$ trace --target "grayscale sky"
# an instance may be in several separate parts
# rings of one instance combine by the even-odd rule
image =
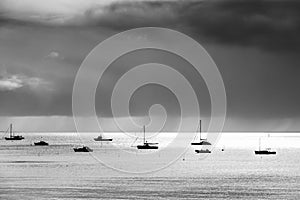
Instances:
[[[9,122],[17,123],[20,129],[31,131],[74,131],[72,116],[72,87],[78,69],[85,56],[101,41],[121,31],[137,27],[152,26],[171,28],[187,34],[202,44],[217,64],[223,78],[227,95],[227,120],[225,126],[225,131],[291,131],[300,130],[300,67],[300,2],[291,0],[206,0],[192,1],[178,0],[162,1],[150,0],[146,1],[130,0],[54,0],[45,2],[40,0],[0,0],[0,128],[5,129]],[[194,74],[191,66],[176,56],[165,52],[154,52],[144,50],[126,55],[115,61],[107,73],[103,84],[98,87],[96,98],[96,111],[108,121],[106,130],[116,130],[110,121],[112,115],[109,106],[109,94],[115,80],[134,63],[139,64],[147,62],[150,57],[174,67],[186,75],[195,86],[195,90],[200,101],[200,108],[204,119],[210,118],[210,102],[205,83],[200,76]],[[137,91],[130,106],[133,116],[138,118],[147,114],[149,105],[160,102],[175,120],[180,113],[176,99],[165,88],[154,86]]]

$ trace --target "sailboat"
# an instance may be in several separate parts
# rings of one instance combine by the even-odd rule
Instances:
[[[99,141],[108,142],[114,140],[111,138],[105,138],[101,135],[100,135],[96,138],[94,138],[95,141]]]
[[[191,145],[211,145],[211,143],[206,140],[208,139],[202,139],[201,136],[201,128],[202,130],[201,119],[199,123],[199,127],[200,141],[198,142],[192,142]]]
[[[143,144],[141,145],[137,145],[137,149],[158,149],[158,146],[155,146],[159,143],[150,143],[145,140],[145,126],[143,126],[143,133],[144,131],[143,140]]]
[[[25,138],[23,136],[19,135],[14,135],[12,127],[12,124],[10,124],[9,131],[10,134],[9,137],[5,137],[5,140],[22,140]]]
[[[272,151],[271,148],[267,148],[262,150],[261,147],[261,138],[259,138],[259,150],[255,150],[255,154],[258,155],[275,155],[276,153],[276,151]]]

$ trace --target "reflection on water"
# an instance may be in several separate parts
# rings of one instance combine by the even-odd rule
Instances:
[[[75,134],[61,136],[57,135],[51,136],[43,136],[43,140],[49,142],[50,146],[39,147],[31,145],[33,141],[40,140],[41,135],[29,136],[23,141],[9,142],[0,139],[0,199],[157,199],[161,198],[174,199],[250,199],[300,199],[300,149],[293,148],[289,149],[277,149],[278,156],[255,156],[252,149],[234,149],[226,148],[224,152],[217,148],[207,159],[200,160],[191,148],[184,157],[186,160],[181,159],[173,165],[162,171],[153,174],[141,175],[124,174],[110,169],[102,165],[87,153],[74,153],[72,146],[80,145],[80,141]],[[135,165],[140,168],[142,163],[126,163],[126,158],[118,157],[118,150],[113,150],[108,143],[99,144],[91,141],[90,146],[101,156],[105,156],[113,158],[116,165]]]

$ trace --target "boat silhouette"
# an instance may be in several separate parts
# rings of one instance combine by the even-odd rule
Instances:
[[[198,142],[192,142],[191,145],[211,145],[211,143],[206,140],[208,139],[203,139],[201,138],[201,134],[202,130],[201,132],[202,127],[201,122],[202,122],[200,119],[199,125],[199,129],[200,141]]]
[[[19,135],[14,135],[13,128],[12,129],[12,124],[10,124],[9,131],[9,137],[5,137],[5,140],[22,140],[25,138],[23,136]]]
[[[96,141],[105,141],[103,142],[108,141],[106,142],[111,141],[114,139],[110,138],[104,138],[102,137],[104,136],[100,135],[96,138],[93,139]]]
[[[276,153],[276,151],[273,151],[269,148],[268,148],[264,150],[256,150],[255,153],[257,155],[275,155]]]
[[[34,142],[34,145],[37,146],[46,146],[50,145],[46,142],[44,141],[40,141],[38,142]]]
[[[143,144],[141,145],[137,145],[137,149],[158,149],[158,146],[155,146],[159,143],[150,143],[145,140],[145,126],[143,126],[143,133],[144,131],[143,140]]]
[[[210,153],[212,152],[208,149],[202,150],[204,149],[199,149],[201,150],[195,150],[196,153]]]
[[[94,151],[90,148],[86,146],[82,146],[84,147],[76,147],[72,149],[76,152],[92,152]]]
[[[275,155],[276,153],[276,151],[272,151],[271,148],[267,148],[262,150],[261,147],[261,138],[259,138],[259,150],[255,150],[255,154],[258,155]]]

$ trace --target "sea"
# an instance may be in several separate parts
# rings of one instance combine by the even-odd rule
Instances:
[[[0,200],[17,200],[70,199],[74,200],[81,199],[195,199],[292,199],[300,199],[300,139],[299,134],[274,134],[267,136],[263,133],[237,133],[223,134],[217,145],[210,154],[204,157],[195,153],[193,147],[188,147],[185,153],[163,169],[146,173],[138,173],[126,172],[125,167],[132,166],[141,171],[143,165],[152,166],[159,165],[156,158],[161,155],[155,150],[150,150],[146,153],[154,156],[146,162],[139,162],[139,158],[134,161],[119,151],[127,151],[136,155],[142,153],[133,146],[131,141],[126,141],[120,135],[111,133],[107,135],[114,138],[113,142],[96,142],[87,138],[83,139],[75,133],[24,133],[25,140],[19,141],[7,141],[2,138],[0,142]],[[275,149],[278,154],[269,156],[258,156],[253,153],[258,147],[258,141],[259,137],[263,137],[263,146]],[[93,153],[74,152],[72,148],[85,145],[93,149]],[[33,143],[40,140],[48,141],[49,146],[34,146]],[[108,167],[104,161],[110,160]],[[139,139],[133,142],[140,143]]]

